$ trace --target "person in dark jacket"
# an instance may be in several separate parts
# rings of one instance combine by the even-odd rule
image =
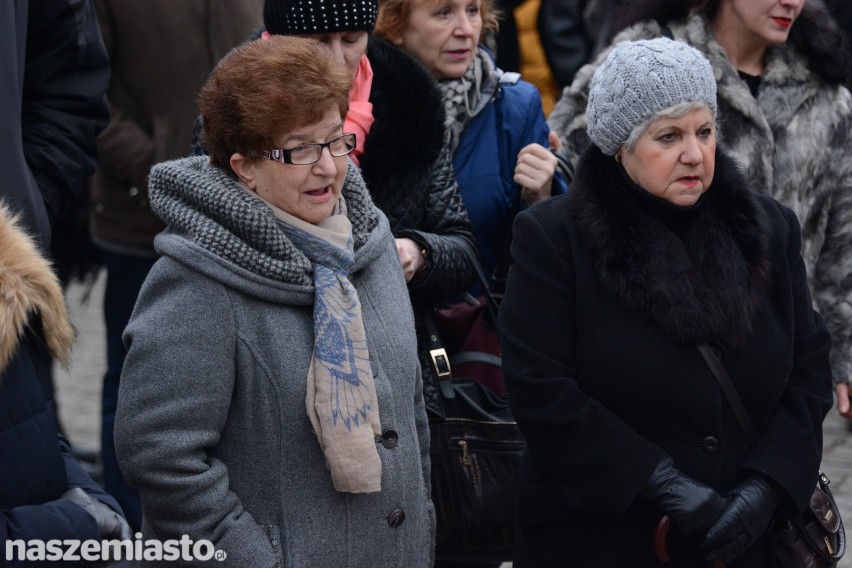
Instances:
[[[99,32],[93,6],[90,1],[13,0],[0,13],[0,56],[4,62],[0,69],[0,133],[0,169],[4,182],[3,196],[13,211],[22,213],[24,229],[35,238],[42,252],[49,252],[54,224],[77,198],[84,196],[97,158],[95,137],[106,126],[109,116],[105,95],[109,76],[109,64]]]
[[[801,513],[813,492],[822,454],[822,422],[832,404],[829,332],[811,304],[796,214],[770,197],[753,192],[735,161],[717,148],[717,97],[712,67],[699,51],[683,42],[658,38],[618,44],[593,76],[589,93],[588,132],[593,144],[580,158],[570,193],[518,215],[512,251],[514,260],[500,314],[503,360],[512,411],[529,445],[521,474],[515,566],[703,567],[722,559],[728,568],[768,566],[765,532],[775,512]],[[751,446],[696,345],[708,343],[732,379],[760,436]],[[672,563],[662,564],[652,543],[657,522],[666,514],[673,522],[667,545]]]
[[[384,40],[369,37],[376,20],[377,0],[318,2],[314,0],[266,0],[264,11],[265,37],[272,35],[291,35],[318,39],[353,71],[354,81],[350,96],[350,110],[346,118],[346,130],[357,134],[359,144],[351,156],[361,170],[365,182],[375,203],[389,219],[413,304],[435,303],[453,298],[462,293],[473,282],[474,274],[464,251],[474,247],[470,223],[454,175],[450,154],[443,146],[444,106],[436,85],[424,68],[406,53]],[[427,407],[433,413],[443,414],[420,311],[414,310]],[[348,19],[342,16],[348,9],[360,16]],[[298,14],[313,13],[313,19],[306,20]],[[204,152],[202,145],[194,144],[195,153]]]
[[[0,470],[2,474],[0,493],[0,561],[3,566],[36,565],[35,559],[19,549],[30,544],[36,549],[30,554],[38,554],[36,540],[44,543],[52,539],[131,539],[130,529],[117,502],[96,484],[72,455],[67,441],[59,435],[50,383],[51,355],[67,365],[74,336],[58,279],[30,236],[23,229],[22,216],[14,215],[8,205],[0,201],[0,345]]]
[[[83,198],[97,158],[95,137],[106,126],[109,116],[105,95],[109,74],[109,64],[98,29],[94,9],[90,1],[13,0],[0,10],[0,103],[0,171],[3,183],[0,195],[12,211],[21,215],[22,226],[36,241],[41,253],[55,261],[56,242],[66,242],[69,237],[64,228]],[[46,384],[53,391],[52,380]]]

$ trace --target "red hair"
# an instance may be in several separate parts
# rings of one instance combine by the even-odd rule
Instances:
[[[351,71],[335,59],[328,48],[315,40],[286,36],[273,36],[267,39],[252,41],[237,47],[221,60],[201,90],[198,101],[203,123],[201,140],[208,152],[211,162],[236,179],[230,164],[230,157],[237,152],[252,160],[260,160],[260,152],[273,147],[281,137],[301,127],[321,122],[333,108],[344,118],[349,108],[348,95],[352,80]]]
[[[393,40],[399,37],[407,29],[411,11],[416,4],[426,2],[437,4],[440,0],[381,0],[379,4],[379,11],[374,33],[377,36]],[[498,20],[500,13],[497,9],[493,0],[481,0],[480,9],[480,14],[483,24],[482,34],[498,31],[499,25]]]

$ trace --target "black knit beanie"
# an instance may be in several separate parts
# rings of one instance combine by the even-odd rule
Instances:
[[[263,16],[266,29],[272,35],[310,35],[352,31],[372,31],[376,22],[378,7],[378,0],[265,0]]]

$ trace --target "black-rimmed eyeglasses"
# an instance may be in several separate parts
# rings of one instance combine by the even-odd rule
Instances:
[[[356,135],[351,133],[345,133],[325,143],[309,144],[304,144],[288,149],[275,149],[261,152],[261,157],[284,164],[299,165],[309,165],[319,161],[323,148],[328,148],[332,157],[341,157],[347,155],[355,149],[356,143]]]

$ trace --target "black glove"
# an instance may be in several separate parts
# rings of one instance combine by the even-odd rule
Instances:
[[[703,549],[708,552],[706,557],[708,561],[722,560],[726,563],[739,556],[759,538],[767,528],[778,506],[781,495],[779,490],[767,479],[753,474],[741,482],[728,494],[731,499],[729,505],[707,533],[702,544]]]
[[[648,480],[643,490],[643,495],[658,506],[673,522],[676,531],[684,535],[706,530],[725,509],[727,502],[713,489],[705,484],[693,479],[674,467],[674,460],[668,456],[657,467]]]
[[[74,503],[82,508],[95,519],[102,539],[108,540],[117,539],[123,540],[132,539],[132,532],[125,518],[107,505],[92,497],[81,488],[77,487],[67,491],[60,497]]]

